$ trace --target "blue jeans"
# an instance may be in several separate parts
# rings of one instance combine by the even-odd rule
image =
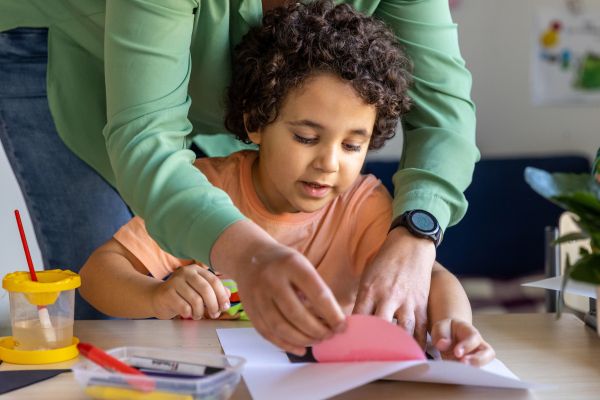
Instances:
[[[111,238],[114,233],[131,218],[131,212],[116,191],[97,173],[67,148],[57,134],[48,106],[46,94],[47,30],[26,28],[0,33],[0,139],[21,189],[31,218],[46,269],[69,269],[77,272],[95,249]],[[107,318],[84,301],[77,292],[75,314],[77,319]]]

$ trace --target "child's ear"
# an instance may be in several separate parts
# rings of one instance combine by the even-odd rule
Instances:
[[[257,131],[250,131],[247,126],[248,126],[247,122],[248,118],[248,114],[244,113],[243,117],[244,121],[244,127],[249,138],[254,144],[259,145],[260,145],[261,139],[261,134]]]

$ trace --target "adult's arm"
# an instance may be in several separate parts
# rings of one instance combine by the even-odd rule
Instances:
[[[471,181],[475,162],[480,158],[475,142],[475,107],[470,97],[471,85],[471,76],[460,53],[458,42],[457,27],[452,20],[447,0],[382,0],[374,14],[384,20],[394,31],[414,64],[413,77],[414,81],[409,93],[413,102],[412,110],[403,118],[404,145],[398,171],[394,176],[394,218],[411,209],[422,209],[433,213],[443,230],[456,223],[465,215],[467,204],[463,193]]]
[[[404,141],[399,170],[394,176],[394,220],[407,210],[420,209],[428,211],[436,217],[442,229],[459,221],[465,213],[467,205],[463,192],[470,183],[475,163],[480,155],[475,144],[475,108],[470,98],[471,78],[459,51],[456,25],[452,21],[447,0],[381,0],[373,14],[385,21],[394,31],[414,64],[413,76],[414,82],[410,91],[413,102],[412,110],[403,118]],[[374,314],[390,320],[394,317],[423,344],[426,334],[426,309],[432,269],[436,253],[433,243],[429,240],[415,237],[401,226],[390,232],[380,251],[363,275],[354,312]]]
[[[190,104],[188,86],[191,69],[190,47],[194,23],[194,10],[200,6],[195,0],[108,0],[106,4],[105,63],[107,110],[107,124],[104,130],[106,144],[119,191],[135,212],[144,218],[148,231],[164,250],[178,257],[199,260],[233,277],[237,282],[246,310],[258,331],[274,343],[287,350],[302,353],[305,346],[324,338],[343,323],[343,314],[333,295],[308,261],[300,253],[279,244],[256,225],[245,219],[224,192],[212,186],[203,174],[193,166],[194,153],[186,149],[186,139],[192,128],[187,116]],[[298,300],[297,289],[306,296],[308,305]],[[309,312],[310,305],[321,313],[317,316]]]
[[[194,12],[199,5],[195,0],[150,0],[107,0],[106,5],[104,62],[106,82],[107,121],[104,132],[107,148],[119,192],[135,213],[143,217],[150,235],[168,252],[179,257],[196,259],[208,264],[211,247],[226,227],[244,218],[224,192],[213,187],[204,176],[193,166],[194,154],[185,148],[192,126],[187,117],[191,101],[188,95],[188,86],[191,69],[190,46],[194,24]]]

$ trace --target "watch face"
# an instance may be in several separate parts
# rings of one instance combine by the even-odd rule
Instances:
[[[416,228],[424,232],[431,232],[435,231],[436,227],[436,223],[434,219],[426,213],[421,211],[416,211],[411,214],[411,221]]]

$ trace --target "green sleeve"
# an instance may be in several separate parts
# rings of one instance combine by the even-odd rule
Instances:
[[[83,9],[85,14],[104,11],[104,3],[94,0],[0,0],[0,32],[20,27],[28,27],[33,28],[44,27],[48,27],[56,23],[74,18],[81,17]]]
[[[470,98],[471,76],[466,68],[458,47],[457,27],[452,21],[447,0],[382,0],[373,14],[385,21],[395,32],[414,64],[414,81],[410,93],[413,103],[412,110],[403,118],[404,145],[399,170],[394,176],[394,218],[411,209],[424,209],[435,215],[443,229],[456,223],[466,214],[467,202],[463,193],[471,181],[475,162],[480,158],[475,142],[475,107]]]
[[[44,14],[36,5],[34,1],[20,0],[0,0],[0,32],[20,27],[36,27],[49,26],[42,23]]]
[[[199,6],[195,0],[109,0],[106,5],[105,40],[105,65],[107,108],[107,123],[104,132],[108,154],[115,174],[117,188],[126,201],[146,222],[148,231],[163,249],[178,257],[196,259],[208,264],[212,245],[227,226],[243,218],[225,193],[213,187],[204,176],[193,166],[194,154],[185,148],[192,126],[187,117],[191,101],[188,95],[188,85],[191,69],[190,46],[194,23],[194,10]]]

